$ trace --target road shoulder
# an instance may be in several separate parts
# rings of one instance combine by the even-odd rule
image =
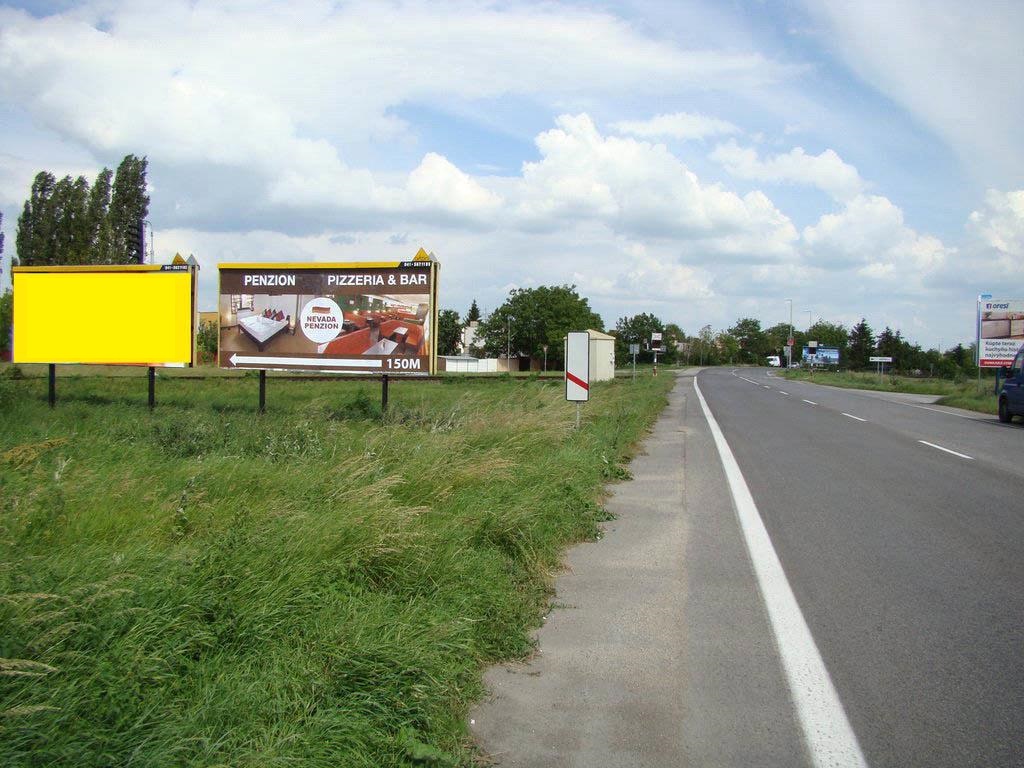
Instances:
[[[568,554],[566,571],[557,580],[552,609],[537,637],[538,653],[525,663],[495,666],[484,676],[491,695],[471,713],[471,730],[483,749],[501,766],[560,766],[799,765],[804,762],[802,743],[772,637],[713,442],[693,392],[690,371],[681,374],[666,409],[631,466],[633,480],[614,486],[607,506],[617,519],[606,525],[603,540],[574,547]]]

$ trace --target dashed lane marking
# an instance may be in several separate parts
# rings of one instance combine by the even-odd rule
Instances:
[[[855,420],[862,422],[866,422],[867,420],[863,418],[844,412],[842,412],[842,415]]]
[[[973,460],[973,457],[967,455],[944,447],[924,440],[919,440],[918,442],[928,446],[962,458],[968,460]]]

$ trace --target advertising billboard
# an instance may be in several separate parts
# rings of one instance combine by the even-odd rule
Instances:
[[[983,295],[978,302],[978,319],[977,323],[978,339],[978,366],[983,367],[999,367],[1009,365],[1024,342],[1024,299],[994,299]]]
[[[816,352],[805,346],[803,347],[802,356],[803,362],[810,365],[817,365],[826,366],[833,365],[838,366],[840,361],[839,348],[816,347]]]
[[[415,259],[407,262],[234,264],[219,264],[219,365],[225,368],[308,370],[369,374],[427,375],[436,372],[437,277],[439,265],[421,250]]]
[[[101,364],[176,367],[192,366],[195,357],[194,329],[196,286],[195,268],[186,265],[106,265],[84,266],[14,267],[12,271],[14,296],[13,319],[13,363]]]

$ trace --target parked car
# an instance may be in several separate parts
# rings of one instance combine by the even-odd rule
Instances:
[[[781,367],[781,362],[780,357],[776,355],[767,357],[767,364],[771,367]]]
[[[999,393],[998,408],[999,420],[1004,423],[1009,423],[1015,415],[1024,417],[1024,346],[1022,346],[1009,368],[1004,367],[1002,371],[1003,383]]]

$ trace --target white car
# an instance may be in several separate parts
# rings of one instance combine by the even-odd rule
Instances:
[[[767,356],[767,364],[771,367],[781,367],[781,361],[779,356],[773,356]]]

